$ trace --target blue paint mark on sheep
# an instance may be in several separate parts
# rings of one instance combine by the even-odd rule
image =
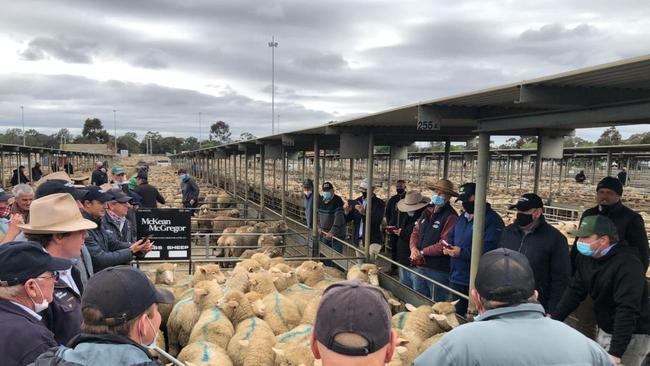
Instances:
[[[210,357],[207,343],[203,343],[202,341],[203,352],[201,361],[204,362],[208,362],[210,361]]]
[[[304,330],[296,331],[291,331],[283,335],[278,337],[278,342],[284,342],[293,338],[303,336],[310,333],[312,329],[311,325],[310,327],[306,327]]]
[[[248,326],[250,326],[248,331],[244,337],[243,340],[250,340],[257,326],[256,317],[252,317],[254,318],[249,319],[250,325]]]
[[[408,313],[406,312],[401,312],[397,314],[398,318],[397,327],[399,329],[403,329],[405,320]]]
[[[207,341],[209,334],[209,326],[213,323],[220,320],[222,314],[220,310],[216,308],[212,308],[210,313],[211,315],[211,320],[205,323],[202,328],[202,332],[205,340],[206,339]]]
[[[279,293],[275,292],[274,297],[274,310],[275,312],[283,323],[287,326],[288,326],[287,321],[283,314],[280,306],[280,302]]]
[[[182,307],[186,304],[192,301],[192,298],[185,298],[177,303],[174,307],[172,317],[175,317],[179,311],[181,307]]]

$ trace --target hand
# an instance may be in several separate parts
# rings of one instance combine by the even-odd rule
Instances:
[[[398,236],[401,235],[402,228],[398,228],[394,230],[393,233],[394,234]]]
[[[153,246],[154,242],[148,240],[144,243],[144,247],[142,251],[144,253],[149,253],[153,248]]]
[[[360,204],[356,204],[358,205],[355,205],[355,209],[363,216],[365,215],[366,211],[364,206]]]
[[[610,358],[615,365],[617,365],[621,363],[621,359],[618,357],[612,355],[608,355],[610,356]]]
[[[325,234],[325,238],[328,240],[332,240],[333,236],[333,233],[329,232]]]
[[[133,254],[143,251],[149,241],[145,242],[142,239],[137,241],[130,246],[130,249]]]
[[[8,230],[14,231],[18,232],[21,229],[17,226],[24,224],[24,219],[21,213],[14,213],[16,214],[12,214],[10,218]]]
[[[452,248],[446,249],[448,248],[443,248],[443,254],[453,257],[457,257],[459,256],[461,252],[461,248],[457,246],[453,246]]]
[[[409,257],[412,262],[416,261],[420,256],[420,255],[419,251],[415,249],[411,249],[411,253],[410,257]]]

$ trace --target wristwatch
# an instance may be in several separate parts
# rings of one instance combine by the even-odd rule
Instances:
[[[425,251],[421,250],[419,251],[421,256],[424,257],[424,252]]]

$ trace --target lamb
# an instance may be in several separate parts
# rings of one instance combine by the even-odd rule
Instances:
[[[286,296],[294,302],[300,311],[305,309],[310,299],[311,299],[315,296],[322,294],[322,291],[308,286],[302,283],[298,283],[294,285],[287,288],[286,290],[282,291],[282,294]]]
[[[309,344],[310,340],[311,331],[312,331],[313,324],[301,324],[286,333],[281,334],[276,337],[277,344],[283,344],[298,343]]]
[[[322,295],[317,295],[309,300],[306,306],[302,310],[302,318],[300,322],[302,324],[309,324],[313,325],[315,323],[317,312],[320,302]]]
[[[179,354],[178,359],[179,361],[188,366],[209,366],[213,365],[228,366],[234,366],[226,351],[221,347],[212,343],[204,341],[199,341],[188,344]]]
[[[197,322],[190,333],[189,343],[203,341],[212,343],[224,349],[227,347],[229,341],[234,334],[234,327],[230,321],[218,307],[211,307],[202,312]]]
[[[405,305],[411,313],[399,313],[393,316],[392,323],[395,328],[403,330],[405,334],[410,334],[422,341],[427,339],[436,334],[449,330],[453,327],[457,326],[458,322],[455,316],[455,303],[450,303],[438,302],[432,307],[424,305],[417,308],[410,304]],[[452,309],[453,313],[448,312]]]
[[[226,282],[226,276],[222,273],[218,264],[207,264],[205,265],[198,265],[192,279],[192,282],[194,285],[201,281],[209,280],[214,279],[221,284]]]
[[[263,269],[268,270],[270,267],[271,261],[271,257],[265,254],[261,253],[256,253],[251,256],[251,259],[256,261],[260,264]]]
[[[290,365],[301,366],[314,365],[315,359],[309,345],[306,345],[298,343],[293,344],[281,345],[272,349],[275,354],[275,366],[281,366]]]
[[[262,267],[258,261],[253,259],[245,259],[237,264],[233,270],[232,272],[235,273],[243,272],[246,273],[253,273],[258,272],[262,270]]]
[[[243,293],[248,292],[249,284],[248,272],[241,270],[239,271],[233,271],[230,276],[226,281],[225,285],[226,289],[233,290],[237,290]]]
[[[323,262],[319,263],[314,261],[309,260],[303,262],[300,266],[296,268],[296,272],[299,282],[311,287],[314,287],[316,284],[324,279]]]
[[[241,259],[250,259],[253,254],[260,253],[265,254],[271,257],[273,263],[278,262],[282,262],[285,260],[281,257],[282,253],[282,248],[268,247],[263,247],[256,249],[247,249],[238,257]]]
[[[262,300],[264,295],[254,291],[252,292],[245,293],[245,295],[249,301],[253,310],[254,315],[259,318],[263,319],[265,312],[265,306]]]
[[[293,301],[278,292],[271,278],[265,273],[255,273],[250,276],[250,291],[264,295],[262,300],[265,310],[263,318],[276,335],[284,333],[290,330],[299,324],[301,319],[301,315],[299,310]]]
[[[212,228],[214,232],[222,232],[225,228],[232,227],[240,227],[240,221],[236,220],[231,219],[239,218],[240,214],[239,210],[235,209],[231,209],[231,210],[219,212],[217,217],[212,222]]]
[[[378,274],[380,269],[377,265],[368,263],[352,265],[348,270],[347,276],[347,280],[352,280],[354,279],[371,284],[375,286],[379,286]]]
[[[283,263],[278,263],[269,269],[269,273],[271,277],[277,290],[281,292],[285,290],[289,287],[298,283],[298,280],[293,268]]]
[[[341,280],[345,280],[346,278],[346,274],[339,270],[333,267],[326,266],[323,268],[325,273],[325,277],[328,278],[328,277],[336,281]]]
[[[283,237],[281,236],[275,236],[271,234],[264,234],[260,235],[257,241],[257,245],[260,247],[275,247],[282,246],[283,242]]]
[[[235,326],[235,334],[228,343],[227,351],[233,362],[234,366],[272,366],[274,362],[274,354],[271,348],[276,344],[275,336],[267,323],[260,319],[254,316],[252,308],[250,303],[243,293],[235,290],[236,291],[229,291],[221,300],[218,305]]]
[[[224,256],[227,257],[231,257],[230,248],[225,248],[230,246],[229,244],[232,237],[227,235],[221,235],[217,240],[217,245],[219,248],[215,250],[215,255],[218,257]],[[222,230],[223,234],[231,233],[235,233],[238,227],[227,227]]]
[[[275,234],[280,233],[285,233],[288,231],[288,227],[286,223],[287,222],[280,220],[282,221],[267,222],[267,227],[265,231],[267,233]]]
[[[193,291],[193,297],[182,300],[175,305],[169,318],[167,323],[168,341],[169,350],[170,354],[174,355],[178,354],[180,348],[188,343],[192,329],[197,322],[202,311],[216,304],[219,298],[223,297],[223,292],[216,280],[200,281],[195,287]]]

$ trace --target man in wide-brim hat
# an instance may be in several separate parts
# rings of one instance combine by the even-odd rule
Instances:
[[[442,285],[449,286],[450,258],[444,255],[443,251],[449,235],[457,221],[458,214],[450,203],[450,198],[458,196],[451,181],[442,179],[429,187],[434,193],[428,206],[417,221],[410,239],[410,258],[412,265],[416,266],[419,273]],[[416,276],[414,280],[414,288],[423,295],[437,301],[446,301],[448,297],[447,291],[429,281]]]
[[[87,236],[87,230],[98,227],[94,222],[83,218],[72,195],[68,193],[54,193],[32,201],[31,208],[32,212],[30,224],[20,225],[28,240],[39,243],[52,257],[68,259],[75,262],[80,260],[81,249]],[[81,313],[81,296],[83,292],[83,287],[81,271],[74,265],[69,269],[59,272],[59,279],[55,282],[53,301],[47,309],[41,313],[43,322],[53,333],[58,344],[65,344],[79,333],[82,318]]]

